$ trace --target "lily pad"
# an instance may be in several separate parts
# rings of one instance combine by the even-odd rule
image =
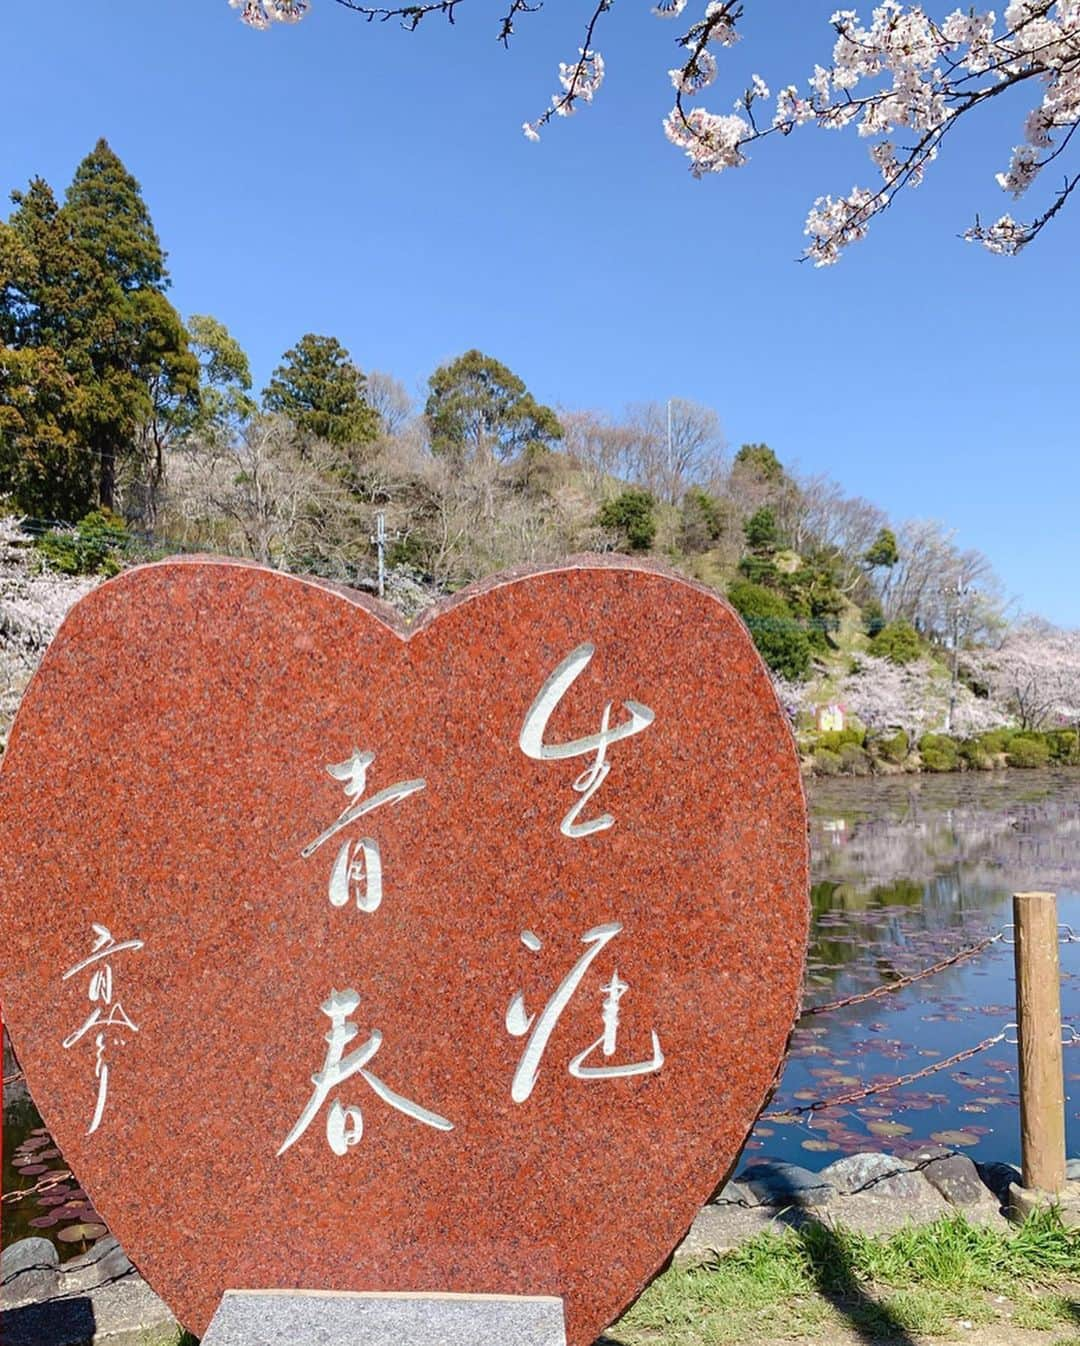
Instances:
[[[99,1224],[80,1223],[80,1224],[71,1225],[59,1231],[56,1236],[59,1241],[67,1243],[96,1240],[107,1232],[106,1226]]]
[[[971,1131],[957,1130],[946,1130],[931,1133],[931,1139],[942,1145],[966,1147],[977,1145],[980,1138]]]
[[[890,1138],[911,1134],[912,1128],[901,1123],[890,1121],[874,1121],[867,1124],[867,1131],[876,1136]]]

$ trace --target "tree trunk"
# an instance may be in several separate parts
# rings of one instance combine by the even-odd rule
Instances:
[[[116,479],[115,468],[115,453],[113,447],[107,440],[103,440],[98,446],[99,468],[99,506],[112,510],[114,508]]]

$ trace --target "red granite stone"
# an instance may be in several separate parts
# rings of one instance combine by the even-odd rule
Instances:
[[[773,1083],[797,1009],[808,917],[805,807],[791,733],[744,627],[715,593],[646,565],[592,558],[491,580],[442,605],[407,632],[387,608],[359,596],[257,567],[200,557],[132,570],[91,593],[69,616],[23,701],[0,776],[2,994],[16,1048],[46,1122],[94,1203],[142,1272],[192,1331],[201,1333],[226,1287],[562,1294],[571,1344],[589,1344],[656,1272],[732,1163]],[[637,732],[576,756],[537,761],[519,742],[530,708],[553,671],[586,642],[595,647],[528,746],[585,739],[636,717]],[[330,991],[358,994],[346,1056],[383,1036],[376,1054],[329,1092],[305,1131],[278,1155],[313,1094],[328,1051]],[[331,905],[328,888],[339,847],[368,837],[380,845],[384,897],[371,912],[371,876],[346,883],[345,905]],[[595,957],[554,1023],[532,1090],[511,1087],[546,1004],[586,953]],[[348,808],[403,781],[424,785],[363,815],[305,858],[303,851]],[[326,1123],[334,1101],[362,1111],[363,1139],[336,1155]],[[580,837],[564,834],[562,820],[582,800],[577,825],[610,815],[613,825]],[[94,949],[94,922],[122,946],[66,978]],[[372,754],[364,791],[346,768],[355,749]],[[641,1064],[644,1073],[604,1077],[570,1073],[575,1069]],[[101,1092],[98,1065],[109,1070],[99,1126],[89,1134]]]

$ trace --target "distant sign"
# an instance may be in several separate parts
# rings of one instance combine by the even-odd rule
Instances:
[[[836,732],[843,731],[846,726],[846,710],[840,705],[834,703],[817,708],[817,728],[819,732]]]
[[[739,620],[710,590],[629,562],[569,564],[480,584],[405,631],[388,607],[259,567],[202,559],[134,569],[91,593],[69,616],[23,701],[0,777],[2,994],[20,1059],[51,1130],[116,1236],[187,1327],[201,1335],[226,1288],[553,1293],[566,1298],[569,1341],[589,1344],[661,1265],[737,1154],[773,1082],[799,1002],[808,916],[806,819],[796,751],[765,671]]]

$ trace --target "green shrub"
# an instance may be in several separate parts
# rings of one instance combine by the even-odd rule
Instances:
[[[1007,762],[1010,767],[1025,769],[1033,769],[1047,766],[1050,758],[1050,745],[1043,736],[1032,733],[1021,733],[1013,736],[1007,752]]]
[[[849,742],[842,745],[839,751],[840,765],[842,773],[858,776],[865,776],[870,774],[872,769],[872,762],[864,748],[854,743]]]
[[[745,622],[758,649],[771,670],[790,680],[799,680],[806,676],[810,661],[810,645],[805,631],[794,618],[785,600],[778,594],[746,580],[735,580],[728,589],[728,599]]]
[[[772,553],[779,547],[778,528],[773,511],[767,507],[761,507],[744,524],[744,534],[747,546],[753,551],[759,553]]]
[[[656,500],[650,491],[631,486],[603,504],[596,517],[596,521],[600,526],[617,532],[620,537],[620,544],[626,549],[633,551],[647,550],[652,546],[657,526],[655,516]]]
[[[945,772],[958,770],[960,760],[956,742],[947,735],[927,734],[919,740],[919,751],[923,769],[933,772]]]
[[[865,739],[865,732],[850,726],[842,730],[836,731],[825,731],[818,734],[816,742],[818,746],[837,753],[846,745],[862,746]]]
[[[427,547],[421,536],[415,533],[408,533],[405,537],[392,541],[387,549],[386,556],[386,564],[391,569],[409,567],[421,572],[426,570],[428,560]]]
[[[891,762],[897,764],[903,762],[908,755],[910,746],[909,738],[905,730],[901,729],[890,737],[879,739],[876,745],[881,755]]]
[[[753,584],[771,584],[779,578],[779,571],[772,557],[747,554],[742,557],[738,563],[738,572]]]
[[[813,756],[813,765],[816,774],[831,776],[839,774],[842,766],[840,754],[827,749],[817,748]]]
[[[692,486],[686,492],[683,499],[680,518],[679,545],[686,554],[693,554],[708,550],[724,533],[726,520],[720,502],[700,487]]]
[[[872,639],[878,635],[884,628],[886,624],[883,609],[880,601],[875,598],[871,598],[862,607],[862,622],[865,633]]]
[[[1013,736],[1014,731],[1004,728],[985,732],[979,736],[978,742],[989,755],[996,755],[1007,751],[1010,741]]]
[[[1045,736],[1049,744],[1051,764],[1059,765],[1076,764],[1080,759],[1078,752],[1078,735],[1076,730],[1058,730],[1049,732]]]
[[[989,770],[993,768],[993,760],[990,754],[978,739],[969,739],[961,741],[958,748],[961,759],[969,768],[979,770]]]
[[[912,662],[920,657],[922,647],[918,634],[907,622],[897,621],[883,626],[873,638],[870,645],[871,653],[902,665]]]
[[[73,530],[50,530],[36,540],[35,546],[52,568],[68,575],[102,574],[115,576],[121,568],[120,557],[131,541],[124,520],[105,507],[86,515]]]

